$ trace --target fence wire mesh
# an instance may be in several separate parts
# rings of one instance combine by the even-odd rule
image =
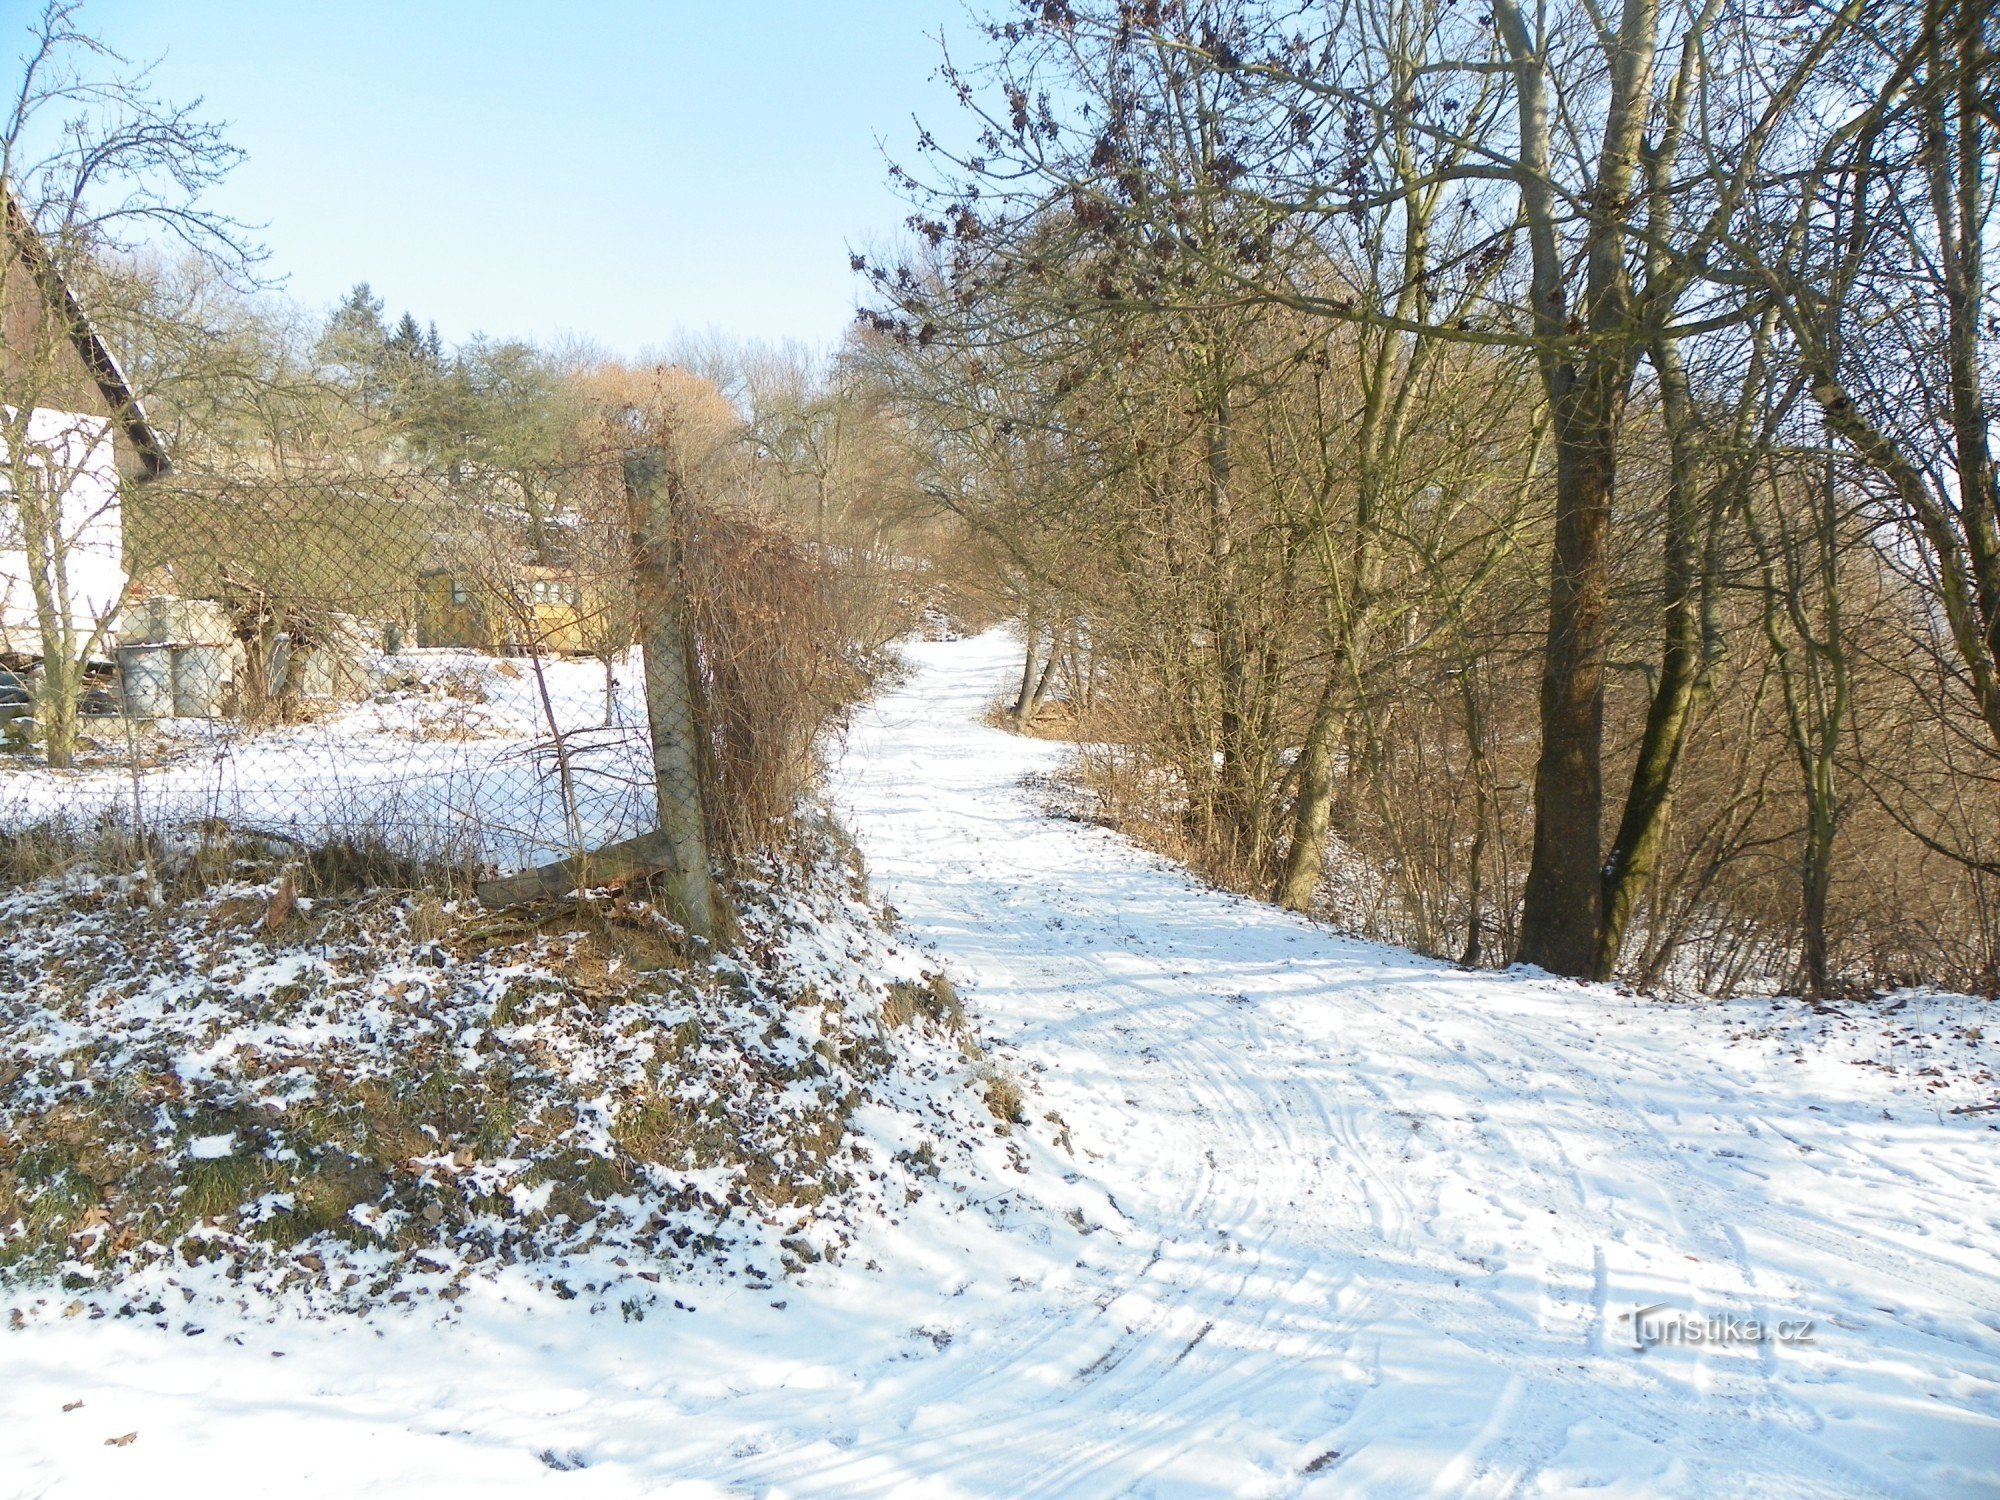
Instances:
[[[91,642],[79,672],[48,671],[44,632],[19,578],[0,577],[9,601],[0,643],[0,827],[127,825],[154,831],[219,822],[306,843],[367,842],[413,857],[508,871],[650,831],[659,820],[641,651],[649,610],[684,607],[672,550],[643,559],[635,549],[633,496],[616,458],[542,469],[207,479],[167,476],[122,488],[114,516],[118,563],[113,583],[53,596],[93,601],[64,638]],[[46,574],[82,566],[82,551],[37,560]],[[634,566],[642,561],[662,576],[635,586]],[[675,789],[699,809],[699,786]]]

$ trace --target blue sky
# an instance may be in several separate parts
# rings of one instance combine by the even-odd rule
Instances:
[[[88,0],[79,20],[129,57],[166,55],[157,76],[160,93],[180,100],[199,93],[250,156],[214,202],[266,228],[263,236],[295,297],[328,305],[357,280],[370,280],[394,317],[407,308],[455,341],[475,331],[538,337],[580,334],[622,353],[665,343],[680,329],[831,344],[849,321],[858,286],[845,250],[892,239],[907,210],[889,190],[879,140],[901,161],[913,157],[913,116],[951,128],[957,108],[934,76],[940,23],[961,37],[966,28],[957,0],[704,4],[683,0]],[[0,0],[0,14],[26,21],[32,0]]]

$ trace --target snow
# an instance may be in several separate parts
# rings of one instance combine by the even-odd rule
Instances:
[[[310,1317],[421,1301],[442,1308],[519,1264],[532,1292],[557,1282],[638,1319],[659,1306],[658,1286],[754,1281],[844,1252],[855,1229],[928,1189],[941,1169],[979,1177],[972,1155],[1001,1129],[975,1080],[984,1061],[975,1037],[908,1000],[943,983],[857,894],[843,846],[818,819],[794,833],[788,859],[739,884],[742,945],[707,962],[679,962],[679,929],[641,897],[543,913],[545,926],[422,895],[329,892],[274,927],[269,914],[294,875],[274,861],[234,860],[236,878],[205,885],[194,862],[157,866],[177,899],[160,909],[119,890],[134,877],[76,872],[0,894],[0,1186],[0,1277],[40,1292],[23,1314],[201,1323],[218,1308]],[[851,1123],[859,1107],[876,1105],[902,1127],[887,1149]],[[914,1133],[926,1159],[900,1148]]]
[[[296,1494],[1107,1496],[2000,1496],[2000,1116],[1952,1113],[1995,1102],[1989,1003],[1920,993],[1818,1015],[1765,1000],[1674,1005],[1524,973],[1473,973],[1354,940],[1208,888],[1103,830],[1048,816],[1024,782],[1060,765],[1062,746],[1007,736],[977,721],[1017,659],[1006,636],[907,646],[912,676],[856,719],[837,789],[876,889],[948,963],[1003,1066],[1025,1083],[1027,1124],[864,1231],[845,1257],[771,1286],[671,1287],[683,1309],[631,1323],[515,1281],[471,1291],[450,1320],[403,1310],[327,1322],[204,1315],[201,1333],[39,1314],[0,1338],[0,1474],[18,1495],[83,1495],[134,1482],[157,1494]],[[1731,1329],[1812,1323],[1811,1340],[1645,1341],[1630,1315]],[[857,1114],[886,1149],[915,1141],[912,1117],[877,1102]]]
[[[432,649],[375,655],[366,665],[374,690],[364,702],[332,706],[312,722],[256,729],[231,720],[166,719],[146,729],[136,775],[117,727],[93,729],[108,741],[91,768],[53,773],[25,756],[0,759],[0,828],[60,820],[83,829],[104,818],[130,819],[135,794],[145,823],[151,828],[192,827],[216,819],[306,842],[375,838],[406,855],[514,869],[644,832],[654,819],[641,664],[635,652],[617,666],[612,722],[607,725],[603,665],[595,660],[497,658],[470,651]],[[557,744],[570,765],[573,805],[563,792]]]

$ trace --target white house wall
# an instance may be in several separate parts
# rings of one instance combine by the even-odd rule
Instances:
[[[119,474],[116,465],[111,422],[97,416],[35,408],[28,421],[29,465],[44,469],[61,492],[60,529],[72,627],[86,636],[116,613],[125,592]],[[39,626],[18,511],[12,502],[8,477],[0,471],[0,649],[31,655],[40,655]],[[0,437],[0,464],[8,460],[5,438]]]

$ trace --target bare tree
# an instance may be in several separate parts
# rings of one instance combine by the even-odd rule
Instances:
[[[257,257],[240,224],[200,207],[199,199],[241,156],[192,105],[166,104],[152,92],[148,68],[135,67],[76,25],[74,0],[50,0],[27,30],[28,43],[0,131],[0,185],[5,197],[4,254],[0,254],[0,305],[6,316],[5,356],[0,356],[0,444],[5,450],[8,582],[28,595],[38,673],[37,714],[48,762],[67,766],[75,755],[79,704],[86,666],[101,654],[128,587],[120,555],[117,483],[103,477],[115,426],[134,432],[144,423],[116,360],[97,338],[85,308],[94,292],[110,293],[116,280],[104,273],[114,258],[164,237],[217,264],[244,271]],[[111,405],[110,421],[86,414],[93,403]],[[165,459],[155,453],[145,460],[156,473]]]
[[[2000,481],[1991,443],[2000,285],[1988,268],[2000,191],[2000,126],[1991,101],[2000,81],[2000,26],[1990,6],[1949,0],[1914,0],[1884,10],[1829,81],[1825,109],[1835,122],[1819,152],[1773,199],[1766,216],[1730,243],[1746,280],[1771,300],[1796,345],[1796,359],[1830,429],[1872,476],[1944,621],[1959,684],[2000,751]]]

